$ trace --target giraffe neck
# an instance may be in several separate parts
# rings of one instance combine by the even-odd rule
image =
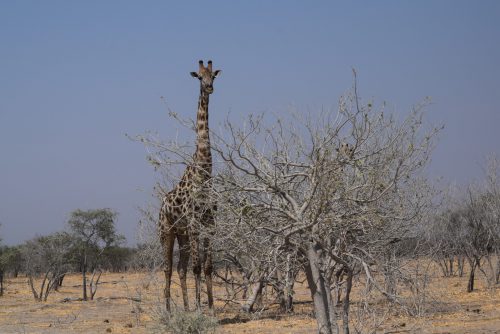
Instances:
[[[212,168],[212,160],[210,144],[208,121],[208,113],[209,95],[202,92],[200,92],[197,115],[196,126],[196,131],[197,135],[196,144],[195,162],[198,166],[199,169],[210,176]]]

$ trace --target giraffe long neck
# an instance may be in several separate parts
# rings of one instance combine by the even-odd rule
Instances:
[[[196,140],[196,145],[195,162],[200,170],[209,177],[211,175],[212,167],[212,160],[210,144],[208,121],[208,113],[209,95],[202,92],[200,92],[197,115],[196,126],[197,139]]]

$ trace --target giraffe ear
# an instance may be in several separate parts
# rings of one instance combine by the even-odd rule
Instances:
[[[190,72],[191,76],[195,78],[198,78],[199,80],[199,75],[195,72]]]
[[[218,76],[222,71],[221,70],[217,70],[213,72],[213,76],[214,78]]]

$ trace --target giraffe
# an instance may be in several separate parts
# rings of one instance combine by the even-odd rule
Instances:
[[[208,123],[208,113],[209,95],[213,93],[213,82],[221,70],[212,71],[212,61],[208,61],[207,68],[200,59],[198,72],[190,72],[192,77],[199,79],[200,83],[200,91],[196,123],[196,149],[193,159],[193,163],[187,166],[178,184],[168,193],[163,198],[159,216],[159,226],[160,240],[163,248],[165,263],[164,271],[166,280],[164,293],[167,311],[170,312],[170,287],[171,283],[174,240],[178,241],[180,256],[177,268],[181,286],[183,298],[184,309],[189,310],[186,280],[187,269],[190,256],[192,257],[193,271],[195,279],[195,289],[196,307],[200,310],[201,278],[202,261],[206,282],[209,308],[213,311],[212,276],[212,258],[210,240],[207,236],[200,239],[200,233],[202,229],[214,223],[215,205],[210,202],[209,195],[209,188],[211,184],[212,162]],[[199,249],[203,248],[203,262]]]

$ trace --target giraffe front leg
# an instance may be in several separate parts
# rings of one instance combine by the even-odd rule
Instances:
[[[177,268],[178,273],[183,297],[183,302],[185,311],[189,311],[188,293],[186,279],[187,281],[187,272],[190,254],[189,256],[189,239],[187,235],[178,235],[177,238],[179,246],[179,260]]]
[[[195,298],[196,306],[197,310],[201,310],[201,262],[199,250],[200,250],[199,245],[199,234],[196,232],[192,232],[190,236],[191,253],[192,259],[193,270],[195,281]]]

